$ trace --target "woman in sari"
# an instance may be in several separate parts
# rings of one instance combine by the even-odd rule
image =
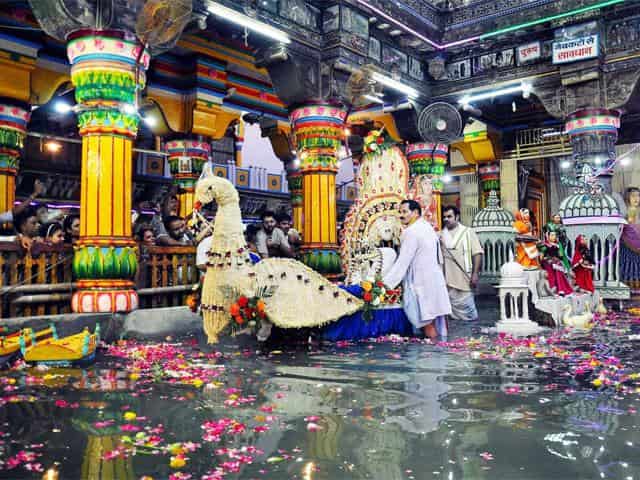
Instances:
[[[572,266],[575,276],[575,283],[580,290],[586,292],[594,292],[593,277],[594,264],[592,258],[589,247],[584,236],[583,235],[579,235],[576,240],[574,253],[572,261]]]
[[[516,232],[516,261],[525,269],[531,270],[541,268],[538,260],[539,254],[537,247],[538,239],[534,236],[533,227],[530,218],[530,213],[528,209],[522,209],[515,213],[516,221],[512,224]]]

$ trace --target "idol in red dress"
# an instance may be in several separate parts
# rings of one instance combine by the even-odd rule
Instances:
[[[576,238],[574,254],[572,261],[572,268],[574,272],[576,285],[581,291],[588,292],[594,292],[593,277],[594,264],[591,255],[589,247],[584,236],[580,235]]]

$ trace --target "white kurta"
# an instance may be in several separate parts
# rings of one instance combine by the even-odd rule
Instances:
[[[451,314],[451,307],[445,279],[440,263],[439,248],[439,239],[432,226],[423,219],[420,219],[405,229],[401,237],[400,253],[392,268],[384,277],[384,284],[391,288],[395,288],[402,280],[405,293],[411,289],[416,298],[419,309],[420,321],[418,325],[412,320],[412,315],[408,315],[415,327],[420,327],[430,323],[438,316]],[[410,306],[405,305],[405,311]]]

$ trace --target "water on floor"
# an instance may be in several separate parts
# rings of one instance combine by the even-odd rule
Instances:
[[[374,479],[625,479],[640,478],[639,397],[637,374],[640,370],[632,315],[601,320],[600,326],[589,332],[565,334],[547,332],[544,336],[526,340],[482,336],[478,328],[454,326],[450,343],[437,345],[396,339],[260,352],[232,341],[213,348],[196,339],[158,343],[122,343],[102,352],[94,366],[84,369],[13,369],[0,376],[0,478],[42,478],[50,468],[51,478],[82,479]]]

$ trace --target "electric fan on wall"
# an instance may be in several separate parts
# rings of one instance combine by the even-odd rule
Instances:
[[[424,142],[447,144],[452,143],[462,135],[464,126],[462,117],[457,108],[450,104],[445,102],[435,102],[428,105],[420,111],[417,122],[418,131]]]

